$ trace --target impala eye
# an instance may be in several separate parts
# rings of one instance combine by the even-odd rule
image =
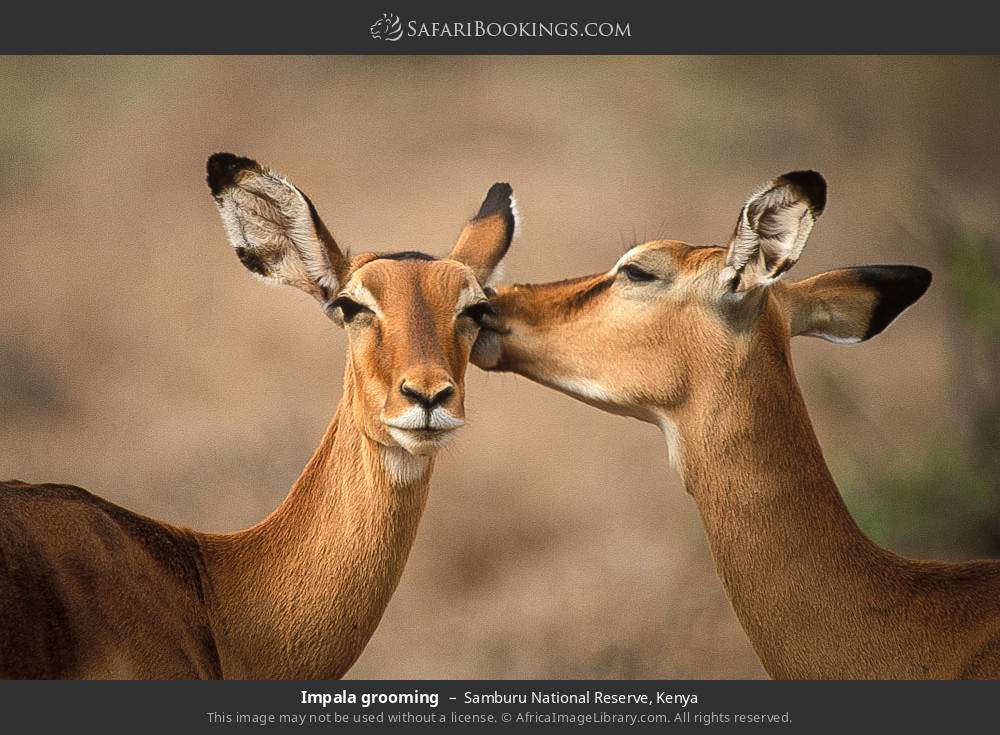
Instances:
[[[336,298],[331,306],[334,308],[340,308],[343,314],[344,322],[349,324],[358,314],[365,313],[373,313],[371,309],[355,301],[349,297],[343,295]]]
[[[629,264],[622,267],[620,270],[631,282],[648,282],[657,279],[654,275],[633,264]]]
[[[483,319],[487,316],[495,316],[497,311],[486,301],[481,301],[466,308],[461,312],[461,316],[469,318],[478,324],[481,324]]]

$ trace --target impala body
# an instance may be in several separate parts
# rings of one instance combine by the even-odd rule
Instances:
[[[348,256],[335,242],[310,201],[288,181],[251,160],[218,153],[208,160],[208,181],[233,248],[243,264],[266,281],[295,286],[315,297],[326,314],[347,331],[348,351],[343,398],[322,441],[283,503],[269,517],[250,529],[228,534],[201,533],[145,518],[72,486],[0,483],[0,676],[26,678],[332,678],[341,676],[358,657],[376,627],[401,574],[425,504],[434,455],[464,422],[464,375],[481,318],[492,310],[482,289],[512,241],[515,226],[510,186],[494,184],[475,218],[466,225],[449,257],[441,259],[415,252]]]
[[[498,313],[477,341],[472,362],[487,369],[515,372],[602,409],[657,424],[666,436],[670,457],[701,514],[720,577],[734,609],[768,673],[777,678],[931,678],[1000,676],[1000,562],[946,563],[904,559],[867,540],[849,514],[826,465],[792,369],[790,339],[805,334],[838,343],[857,343],[877,334],[927,290],[931,273],[913,266],[868,266],[827,272],[792,284],[781,278],[797,261],[826,200],[826,184],[820,175],[809,171],[785,174],[755,193],[741,210],[733,236],[725,247],[695,247],[679,241],[652,241],[631,249],[607,272],[555,283],[501,287],[492,301]]]

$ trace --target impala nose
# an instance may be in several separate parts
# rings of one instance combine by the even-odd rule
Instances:
[[[451,383],[439,384],[431,388],[416,385],[405,380],[400,384],[400,392],[410,401],[430,411],[442,404],[455,393],[455,388]]]

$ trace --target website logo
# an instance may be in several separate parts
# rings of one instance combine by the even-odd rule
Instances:
[[[401,21],[398,15],[391,13],[383,13],[380,19],[370,26],[371,37],[376,40],[382,40],[392,42],[398,41],[403,36],[403,29]]]
[[[409,19],[405,25],[396,13],[382,13],[381,17],[369,27],[372,39],[390,42],[397,41],[404,37],[422,39],[503,39],[509,38],[530,39],[609,39],[632,38],[630,22],[619,20],[589,21],[565,20],[530,21],[487,21],[480,19],[471,20],[449,21]]]

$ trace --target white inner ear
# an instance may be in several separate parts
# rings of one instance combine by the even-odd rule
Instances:
[[[782,187],[757,205],[761,207],[756,222],[752,223],[754,230],[757,234],[759,247],[766,268],[771,272],[785,262],[795,263],[799,257],[813,225],[813,218],[804,199],[793,197],[790,187]]]
[[[282,179],[280,180],[293,192],[298,204],[289,222],[289,235],[301,257],[309,276],[329,293],[335,292],[339,286],[335,270],[330,262],[325,244],[317,231],[309,205],[304,196],[294,185]]]
[[[729,284],[739,274],[739,290],[768,285],[774,282],[798,260],[815,221],[805,198],[791,186],[785,185],[766,189],[752,196],[743,209],[727,255],[727,265],[722,274],[722,281]]]
[[[317,233],[307,201],[298,189],[277,174],[254,172],[223,192],[219,206],[220,214],[231,245],[235,248],[244,248],[261,261],[268,269],[265,279],[296,286],[312,292],[317,284],[329,292],[337,289],[336,274],[329,261],[324,244]]]

